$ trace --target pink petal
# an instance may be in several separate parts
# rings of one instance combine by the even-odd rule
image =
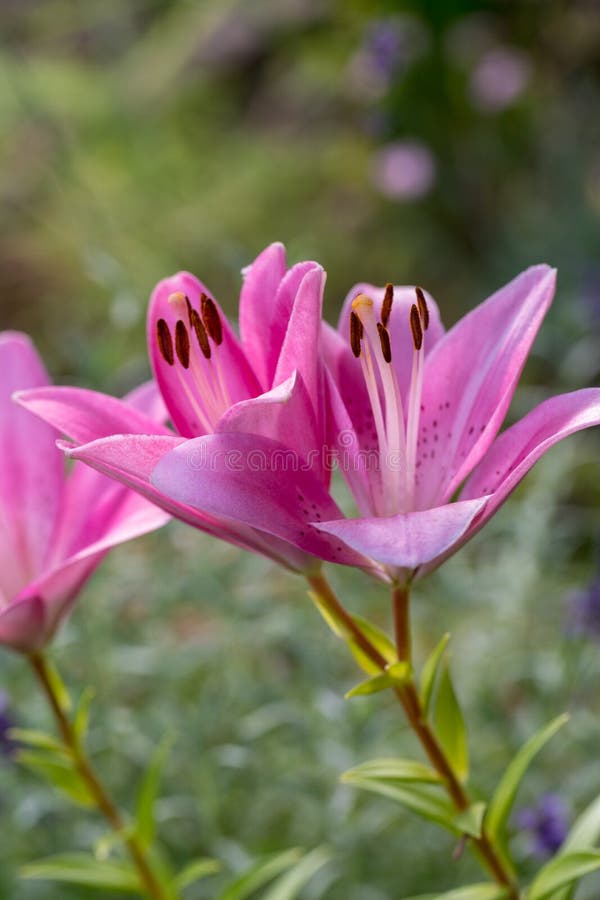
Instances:
[[[177,447],[191,443],[179,437],[137,435],[120,435],[102,439],[83,446],[74,447],[62,444],[67,456],[81,460],[98,471],[115,479],[133,489],[173,516],[198,529],[250,551],[260,553],[296,570],[303,569],[306,557],[294,548],[268,535],[262,535],[247,527],[203,512],[156,488],[150,481],[150,475],[164,456]]]
[[[338,508],[320,481],[308,471],[296,453],[278,442],[245,434],[219,434],[200,438],[182,444],[161,460],[152,474],[152,482],[158,490],[179,502],[213,516],[225,517],[275,536],[309,553],[326,560],[353,565],[366,565],[368,561],[317,531],[309,522],[341,515]]]
[[[39,597],[30,597],[21,601],[12,603],[0,611],[0,644],[22,652],[32,652],[41,648],[46,641],[47,635],[44,606]]]
[[[165,426],[124,402],[108,395],[84,389],[68,387],[48,387],[35,390],[21,391],[16,396],[18,403],[78,443],[84,444],[102,437],[125,433],[172,434]]]
[[[416,302],[415,286],[395,286],[392,310],[387,326],[390,336],[392,355],[392,363],[397,377],[401,395],[404,403],[409,389],[414,350],[409,318],[411,306]],[[352,288],[345,299],[338,325],[338,329],[354,367],[361,373],[360,363],[352,355],[349,342],[350,314],[353,300],[359,293],[364,293],[374,301],[376,310],[380,310],[385,294],[385,288],[366,283],[359,283]],[[429,326],[424,339],[425,352],[427,356],[438,343],[444,334],[444,328],[441,321],[438,306],[429,293],[424,292],[429,310]]]
[[[529,351],[554,294],[556,273],[544,264],[527,270],[462,319],[437,345],[426,360],[420,431],[420,476],[419,505],[426,506],[448,499],[489,448],[504,418]]]
[[[380,563],[396,567],[410,572],[446,553],[460,541],[474,519],[485,505],[487,497],[449,504],[441,507],[381,518],[343,519],[313,523],[316,528],[338,538],[358,552],[370,557]]]
[[[55,447],[56,431],[13,402],[12,395],[16,390],[48,384],[48,376],[34,346],[26,335],[13,332],[5,332],[0,335],[0,370],[2,374],[0,384],[0,594],[7,600],[38,573],[44,562],[60,506],[64,483],[64,462]]]
[[[199,313],[202,292],[214,300],[206,287],[191,274],[181,272],[160,282],[153,291],[148,312],[148,343],[150,357],[155,377],[175,427],[184,436],[194,436],[213,429],[221,415],[229,405],[259,394],[260,386],[227,319],[215,301],[221,321],[223,340],[218,348],[211,340],[211,357],[208,361],[200,351],[194,331],[189,329],[189,319],[170,303],[168,298],[173,293],[180,292],[187,296],[193,308]],[[168,324],[174,346],[176,325],[180,317],[190,332],[190,367],[185,370],[175,355],[173,366],[164,360],[157,343],[157,323],[161,318]],[[227,401],[210,399],[213,395],[212,386],[218,378],[219,367],[228,397]],[[206,403],[211,405],[210,412],[206,412]]]
[[[300,457],[322,481],[327,481],[330,473],[325,471],[327,462],[324,458],[324,452],[321,435],[316,432],[313,411],[308,394],[298,373],[294,372],[288,379],[272,390],[256,398],[238,403],[229,410],[219,423],[217,433],[243,433],[257,435],[272,439],[295,449]]]
[[[522,419],[501,434],[468,480],[461,494],[461,499],[467,500],[485,494],[492,494],[475,530],[479,530],[497,510],[526,474],[544,453],[560,440],[580,430],[600,424],[600,388],[589,388],[551,398],[543,402]]]
[[[289,378],[295,370],[299,373],[312,405],[315,431],[324,438],[324,417],[323,372],[320,351],[321,318],[325,273],[321,267],[316,267],[309,270],[302,279],[295,297],[274,378],[275,386]]]
[[[286,256],[283,244],[273,243],[265,249],[245,271],[240,297],[239,318],[241,339],[247,358],[251,363],[264,391],[271,387],[274,368],[271,364],[273,353],[273,332],[277,314],[276,294],[286,271]]]

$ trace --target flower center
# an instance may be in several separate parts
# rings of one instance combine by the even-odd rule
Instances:
[[[168,365],[175,368],[183,390],[206,432],[213,432],[220,418],[232,404],[223,370],[220,348],[223,342],[223,331],[220,316],[214,301],[203,292],[200,297],[200,313],[193,307],[189,297],[181,292],[174,292],[168,296],[168,303],[179,317],[176,322],[174,338],[166,320],[162,318],[157,321],[156,338],[158,347],[162,357]]]
[[[392,358],[390,335],[388,328],[393,304],[393,286],[387,283],[383,301],[377,317],[374,301],[365,294],[359,294],[353,299],[350,317],[350,344],[355,357],[359,358],[372,410],[378,445],[379,490],[375,492],[374,501],[376,515],[387,516],[414,509],[417,444],[423,382],[425,333],[429,325],[429,312],[423,291],[419,288],[415,288],[415,301],[410,308],[409,323],[413,346],[413,359],[406,413]]]

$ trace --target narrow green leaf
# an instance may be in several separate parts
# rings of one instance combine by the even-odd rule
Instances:
[[[67,794],[71,800],[85,807],[94,806],[94,801],[89,792],[87,786],[78,773],[72,766],[71,760],[67,757],[62,757],[48,753],[23,750],[17,753],[17,761],[47,781],[54,787]]]
[[[258,889],[298,862],[302,857],[302,851],[298,848],[293,848],[277,854],[266,857],[256,862],[252,867],[229,884],[221,894],[219,900],[244,900]]]
[[[600,851],[577,851],[572,853],[561,853],[548,862],[538,873],[527,893],[527,900],[547,900],[554,892],[577,882],[586,875],[600,869]]]
[[[455,816],[455,825],[463,833],[475,838],[481,838],[483,820],[486,808],[486,804],[482,802],[477,802],[472,805]]]
[[[138,837],[146,846],[150,846],[154,841],[156,833],[156,825],[154,811],[155,805],[159,790],[160,781],[166,760],[174,739],[170,734],[160,744],[156,750],[144,776],[138,797],[135,820]]]
[[[221,867],[217,860],[206,858],[200,858],[186,865],[177,875],[173,881],[172,885],[178,893],[190,885],[219,871]]]
[[[456,773],[463,782],[467,779],[469,767],[467,735],[464,719],[456,696],[447,665],[445,665],[439,675],[434,707],[434,718],[437,735],[449,758]]]
[[[332,612],[324,605],[318,593],[312,591],[308,591],[308,595],[320,613],[326,623],[333,633],[338,637],[346,640],[350,637],[350,633],[344,620],[334,616]]]
[[[442,894],[438,893],[434,894],[420,895],[417,897],[407,898],[407,900],[505,900],[508,896],[508,890],[497,885],[489,883],[479,883],[458,888]]]
[[[332,855],[325,847],[319,847],[307,855],[290,870],[280,877],[264,896],[261,900],[294,900],[305,885],[320,869],[330,861]]]
[[[94,696],[94,690],[88,687],[83,691],[78,703],[73,723],[73,728],[78,741],[83,742],[88,731],[90,706]]]
[[[71,699],[66,686],[62,679],[58,670],[50,659],[46,657],[45,662],[46,670],[53,692],[57,699],[61,708],[66,714],[70,713],[72,706]]]
[[[600,795],[578,816],[570,830],[560,850],[561,853],[569,852],[579,850],[592,849],[600,837]]]
[[[351,618],[360,628],[368,639],[379,652],[388,665],[398,663],[396,648],[385,632],[362,617],[354,614]],[[381,668],[367,656],[353,638],[349,636],[346,641],[359,666],[369,675],[377,675],[381,673]]]
[[[21,877],[27,879],[55,881],[93,887],[100,889],[139,894],[140,886],[136,873],[128,863],[100,862],[84,854],[67,854],[44,859],[24,866],[20,871]]]
[[[386,671],[373,676],[357,685],[345,694],[345,699],[349,699],[356,696],[373,694],[387,689],[405,684],[410,677],[411,669],[410,664],[406,662],[396,662],[387,667]]]
[[[372,778],[350,777],[348,772],[343,780],[355,787],[385,796],[397,801],[413,812],[428,820],[442,825],[454,833],[461,833],[454,821],[454,808],[446,799],[432,792],[427,786],[409,782],[398,783]]]
[[[50,751],[59,755],[67,755],[67,751],[64,745],[51,735],[38,730],[18,728],[9,729],[8,734],[9,738],[21,744],[40,749]]]
[[[490,801],[485,820],[485,829],[492,838],[498,837],[502,838],[506,824],[514,802],[518,788],[532,760],[543,747],[568,720],[568,715],[561,715],[555,719],[531,737],[519,751],[507,768]]]
[[[450,634],[446,633],[435,648],[426,661],[421,672],[420,683],[420,691],[421,701],[426,716],[428,714],[432,695],[435,685],[438,669],[444,653],[450,639]]]
[[[351,782],[353,778],[374,778],[380,780],[407,782],[440,783],[440,777],[431,767],[418,761],[400,758],[380,758],[363,763],[353,768],[341,776],[341,781]]]

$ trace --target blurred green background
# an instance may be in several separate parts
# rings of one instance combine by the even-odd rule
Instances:
[[[148,294],[156,280],[181,267],[196,272],[234,315],[242,268],[271,240],[284,240],[291,260],[316,257],[328,270],[327,315],[334,321],[342,299],[355,281],[421,283],[437,298],[447,325],[529,264],[545,261],[559,267],[559,293],[528,366],[511,418],[552,392],[598,383],[600,367],[600,9],[594,1],[556,2],[259,0],[104,0],[0,0],[0,327],[28,330],[58,381],[121,393],[148,375],[144,321]],[[336,861],[315,878],[305,896],[342,900],[384,900],[458,885],[478,876],[468,854],[451,864],[452,842],[383,799],[358,795],[336,782],[340,771],[371,756],[407,752],[412,744],[396,708],[386,697],[341,700],[358,675],[309,605],[301,581],[175,524],[114,553],[85,591],[81,606],[60,638],[55,655],[72,687],[96,686],[91,748],[123,805],[131,802],[140,771],[164,732],[177,733],[160,808],[164,843],[179,863],[199,854],[218,854],[233,873],[257,853],[328,842]],[[566,707],[574,718],[529,775],[520,803],[531,805],[550,791],[561,795],[570,816],[599,792],[600,589],[597,579],[600,494],[598,435],[587,434],[551,451],[485,532],[420,589],[414,602],[419,660],[446,630],[453,632],[454,668],[472,733],[475,785],[488,792],[521,740]],[[78,814],[8,759],[0,760],[0,897],[28,900],[87,897],[86,890],[16,882],[18,865],[51,852],[90,845],[103,831],[93,817]],[[3,653],[0,672],[9,718],[25,727],[47,721],[23,661]],[[388,625],[387,597],[359,574],[337,570],[332,575],[348,605]],[[514,838],[524,873],[536,868],[527,834]],[[189,899],[215,896],[208,882],[188,891]],[[590,882],[579,896],[596,897],[600,890]]]

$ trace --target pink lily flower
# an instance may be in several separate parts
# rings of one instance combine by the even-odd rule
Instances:
[[[548,399],[498,436],[527,356],[555,291],[555,271],[541,264],[525,271],[444,333],[436,303],[419,288],[357,284],[346,297],[337,332],[327,326],[324,339],[330,375],[330,403],[340,465],[357,504],[361,517],[317,522],[314,526],[384,565],[392,579],[404,582],[428,573],[455,552],[489,520],[537,460],[555,443],[571,433],[600,423],[600,388],[586,389]]]
[[[63,455],[56,450],[56,430],[11,401],[13,391],[49,385],[49,380],[42,362],[27,336],[16,332],[2,332],[0,336],[0,574],[0,643],[25,653],[39,650],[50,641],[60,623],[69,613],[83,585],[112,546],[158,528],[168,520],[167,515],[132,492],[82,465],[77,465],[67,475]],[[141,411],[157,412],[156,389],[152,386],[144,386],[128,398],[131,417],[152,421]]]
[[[75,388],[45,388],[20,394],[19,402],[77,442],[64,448],[67,454],[135,489],[173,515],[199,529],[254,552],[262,553],[292,570],[307,572],[319,568],[321,559],[371,567],[370,560],[309,524],[314,520],[333,520],[343,515],[327,490],[331,470],[326,454],[324,370],[319,351],[324,270],[315,262],[302,262],[288,269],[282,244],[272,244],[246,270],[240,298],[240,340],[236,336],[216,300],[204,284],[185,271],[159,282],[152,295],[148,315],[148,346],[155,378],[176,431],[132,419],[130,409],[114,398]]]

